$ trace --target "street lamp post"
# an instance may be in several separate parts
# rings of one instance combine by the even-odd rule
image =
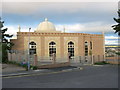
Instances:
[[[29,34],[28,39],[28,71],[30,68],[30,60],[29,62],[30,58],[30,51],[29,53],[30,45],[30,32],[31,28],[29,28],[29,32],[28,36]]]

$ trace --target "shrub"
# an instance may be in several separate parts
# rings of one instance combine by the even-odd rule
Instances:
[[[33,66],[33,70],[37,70],[39,68],[37,66]]]
[[[99,65],[110,64],[105,61],[100,61],[102,62],[97,62],[94,64]]]
[[[7,63],[8,61],[7,48],[7,44],[6,43],[2,43],[2,63]]]
[[[17,65],[19,64],[15,61],[7,61],[7,64],[12,64]]]
[[[16,61],[9,61],[6,63],[11,64],[12,64],[24,67],[27,71],[28,69],[28,63],[26,62],[17,63]],[[30,65],[30,69],[37,70],[38,68],[39,67]]]
[[[120,52],[116,52],[117,55],[120,55]]]

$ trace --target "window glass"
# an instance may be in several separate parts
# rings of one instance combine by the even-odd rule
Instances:
[[[51,57],[53,54],[54,52],[56,56],[56,43],[54,42],[50,42],[49,45],[49,56]]]
[[[30,56],[31,55],[36,54],[36,43],[34,42],[30,42],[29,45],[30,46],[29,51]]]
[[[88,56],[88,42],[85,42],[85,56]]]
[[[70,57],[74,57],[74,43],[70,41],[68,44],[68,53],[70,53]]]

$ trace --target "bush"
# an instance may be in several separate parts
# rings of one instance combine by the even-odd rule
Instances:
[[[7,49],[7,44],[6,43],[2,43],[2,63],[7,63],[8,62],[8,58]]]
[[[37,70],[39,68],[37,66],[33,66],[33,70]]]
[[[120,52],[115,53],[118,55],[120,55]]]
[[[26,68],[29,66],[26,64],[21,65]]]
[[[97,62],[94,64],[99,65],[110,64],[105,61],[100,61],[102,62]]]
[[[20,64],[14,61],[7,61],[7,64],[12,64],[17,65]]]
[[[15,61],[8,61],[7,64],[12,64],[24,67],[27,71],[28,69],[28,63],[24,62],[18,63]],[[30,69],[37,70],[38,68],[39,67],[30,65]]]
[[[28,69],[28,63],[24,62],[23,61],[20,65],[24,67],[24,69],[25,67],[27,71]],[[37,68],[39,67],[35,66],[30,65],[30,69],[35,70],[39,69]]]
[[[24,62],[21,62],[20,65],[21,66],[25,68],[27,71],[28,69],[28,63]]]
[[[32,66],[31,64],[30,69],[35,70],[39,69],[38,68],[37,66]]]

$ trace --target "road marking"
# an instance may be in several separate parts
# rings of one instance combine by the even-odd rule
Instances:
[[[32,76],[45,75],[54,74],[66,72],[77,71],[82,70],[80,69],[77,69],[73,70],[65,70],[54,72],[43,73],[37,74],[32,74],[22,75],[14,76],[2,77],[3,78],[9,78],[22,77],[27,77]],[[1,77],[0,76],[0,78],[1,78]]]
[[[95,66],[104,66],[102,65],[92,65]]]
[[[22,75],[17,76],[13,76],[3,77],[4,78],[11,78],[18,77],[22,77],[35,76],[42,75],[55,74],[60,73],[60,71],[56,72],[53,72],[47,73],[35,74]],[[61,71],[61,73],[62,73],[62,72]]]

